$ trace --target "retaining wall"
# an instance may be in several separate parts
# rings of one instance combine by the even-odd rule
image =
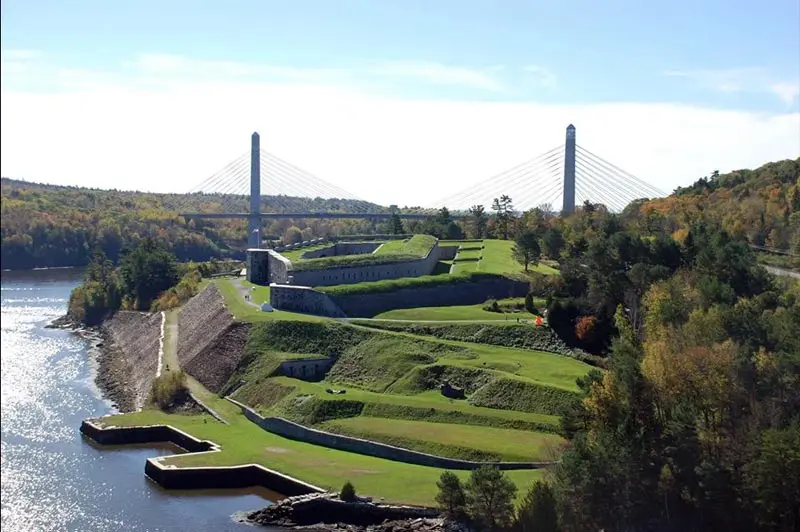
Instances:
[[[199,294],[190,299],[180,311],[178,323],[178,359],[182,369],[199,381],[210,390],[216,393],[224,386],[244,355],[244,348],[248,338],[250,325],[245,323],[235,322],[233,316],[225,306],[224,298],[215,285],[210,284]]]
[[[396,309],[437,306],[469,305],[482,303],[491,298],[525,297],[530,287],[527,282],[503,278],[486,279],[470,283],[459,283],[413,288],[405,288],[391,292],[337,296],[333,295],[327,296],[347,317],[371,317],[383,312]]]
[[[307,286],[302,286],[270,284],[270,305],[276,309],[337,318],[348,317],[333,301],[328,295],[317,291]]]
[[[290,439],[318,445],[329,448],[401,462],[445,469],[469,470],[476,469],[487,463],[456,459],[438,456],[353,437],[340,435],[306,427],[281,418],[264,418],[249,407],[227,396],[227,399],[241,408],[244,415],[263,429],[271,433]],[[491,462],[497,467],[504,470],[535,469],[549,465],[545,463],[527,462]]]
[[[108,343],[104,352],[100,371],[110,377],[111,384],[108,393],[115,400],[122,411],[134,411],[144,406],[148,399],[157,370],[162,318],[160,313],[149,314],[140,312],[118,311],[111,319],[104,323],[103,327]]]
[[[374,281],[407,277],[416,277],[432,273],[439,258],[438,242],[436,241],[424,258],[405,262],[397,262],[369,265],[334,267],[316,270],[294,270],[288,273],[292,279],[289,284],[301,286],[325,286],[343,284],[350,284],[368,281]],[[272,280],[278,284],[285,284],[276,280]],[[272,279],[276,278],[271,275]]]
[[[210,489],[233,488],[237,489],[260,486],[286,496],[304,495],[314,493],[325,493],[323,489],[256,464],[247,464],[238,466],[208,467],[183,467],[161,464],[162,460],[169,457],[149,458],[145,465],[145,474],[166,489]],[[199,440],[173,427],[164,425],[133,427],[102,427],[87,419],[81,424],[80,431],[89,438],[102,445],[116,445],[170,442],[190,452],[219,452],[220,448],[214,442]]]

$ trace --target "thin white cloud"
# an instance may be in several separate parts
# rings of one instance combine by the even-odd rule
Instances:
[[[436,62],[420,61],[393,61],[376,63],[369,71],[381,75],[399,78],[409,78],[439,85],[450,85],[461,86],[500,92],[506,90],[505,84],[493,74],[475,69],[445,65]],[[498,71],[497,67],[495,67],[491,70]]]
[[[536,65],[529,65],[522,68],[524,71],[530,74],[539,85],[549,88],[554,88],[557,83],[556,75],[550,70],[544,67]]]
[[[369,93],[364,87],[299,79],[276,81],[231,78],[219,73],[200,77],[172,73],[169,61],[157,61],[128,80],[100,73],[43,71],[54,84],[70,79],[70,91],[25,91],[21,86],[3,87],[0,142],[3,155],[0,165],[1,175],[45,182],[159,191],[187,191],[248,149],[251,131],[261,131],[263,148],[361,197],[384,204],[419,205],[449,195],[563,143],[566,124],[576,124],[579,144],[635,175],[666,191],[712,172],[759,166],[767,161],[800,157],[800,113],[768,114],[716,110],[677,104],[620,103],[591,105],[549,105],[527,102],[427,101]]]
[[[740,92],[773,94],[790,106],[800,96],[800,80],[785,81],[777,79],[769,74],[764,68],[756,67],[742,67],[744,68],[720,69],[676,70],[665,71],[665,76],[685,78],[698,86],[708,89],[730,93]]]

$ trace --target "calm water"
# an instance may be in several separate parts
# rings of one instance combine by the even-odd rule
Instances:
[[[267,530],[236,523],[233,516],[237,512],[256,509],[269,504],[261,495],[218,492],[203,494],[166,492],[145,478],[144,471],[145,458],[170,453],[168,449],[123,447],[110,450],[95,448],[82,438],[78,429],[82,419],[111,412],[110,403],[104,400],[94,385],[94,363],[88,341],[70,332],[43,328],[47,323],[64,313],[69,292],[80,280],[80,273],[72,270],[45,270],[40,272],[2,272],[2,335],[0,392],[2,396],[0,462],[2,470],[2,532],[60,530],[91,531],[165,531],[169,530],[222,531]]]

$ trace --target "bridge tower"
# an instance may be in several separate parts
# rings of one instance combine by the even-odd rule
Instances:
[[[248,248],[261,248],[261,233],[260,200],[261,199],[260,186],[261,175],[260,168],[260,137],[258,132],[253,132],[251,139],[250,189],[250,210],[248,220]]]
[[[569,124],[566,130],[565,155],[563,191],[563,202],[562,215],[569,215],[574,213],[575,209],[575,186],[576,164],[576,130],[573,124]]]

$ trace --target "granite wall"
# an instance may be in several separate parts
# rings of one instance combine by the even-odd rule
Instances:
[[[268,250],[264,249],[256,249],[252,248],[247,250],[246,261],[246,279],[250,282],[260,285],[266,285],[269,281],[269,273]]]
[[[328,295],[314,290],[306,286],[270,284],[270,305],[274,308],[280,310],[304,313],[337,318],[348,317],[331,299]]]
[[[293,270],[289,274],[292,278],[289,284],[302,286],[326,286],[342,284],[350,284],[371,281],[428,275],[432,273],[440,256],[438,242],[436,242],[426,256],[418,260],[380,264],[342,267],[316,270]],[[272,282],[283,284],[279,280],[274,280]]]
[[[469,283],[460,283],[402,289],[391,292],[337,296],[328,296],[332,303],[349,317],[371,317],[390,310],[397,309],[437,306],[469,305],[482,303],[491,298],[498,299],[512,297],[524,297],[530,288],[527,282],[500,277],[496,279],[486,279]]]

